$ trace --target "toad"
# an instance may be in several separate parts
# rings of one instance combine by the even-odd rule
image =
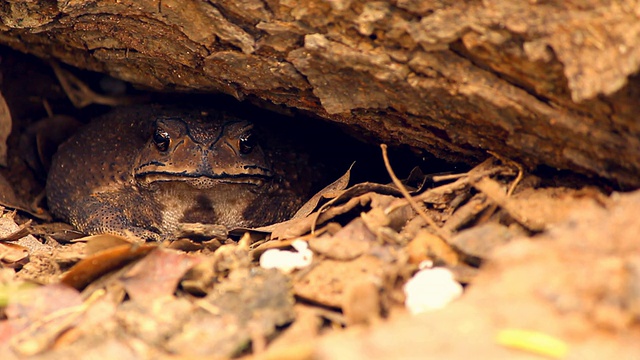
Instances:
[[[126,236],[130,235],[149,240],[160,240],[175,233],[181,223],[199,223],[223,225],[227,227],[255,227],[283,220],[291,216],[311,194],[312,188],[310,179],[310,169],[304,157],[275,141],[270,142],[252,122],[211,111],[188,110],[175,107],[147,105],[117,109],[82,128],[59,148],[53,159],[46,187],[48,205],[53,215],[70,223],[82,232],[90,234],[108,233]]]

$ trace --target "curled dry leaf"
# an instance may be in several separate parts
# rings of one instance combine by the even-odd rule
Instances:
[[[353,164],[349,168],[346,173],[332,183],[328,185],[316,194],[300,208],[292,218],[292,219],[303,218],[307,216],[312,213],[319,203],[322,198],[328,199],[337,197],[347,186],[349,182],[350,178],[350,174]]]

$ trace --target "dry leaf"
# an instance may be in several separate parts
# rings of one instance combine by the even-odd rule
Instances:
[[[286,239],[302,235],[310,231],[317,225],[323,224],[334,217],[345,213],[360,205],[365,205],[369,204],[373,195],[368,193],[399,196],[401,195],[395,187],[387,185],[365,182],[353,186],[345,190],[339,191],[338,195],[323,205],[314,213],[306,217],[293,219],[279,223],[254,229],[254,231],[271,233],[271,239]]]

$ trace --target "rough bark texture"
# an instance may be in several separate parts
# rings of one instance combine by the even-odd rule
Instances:
[[[55,58],[78,67],[102,72],[153,89],[174,90],[221,91],[241,99],[251,97],[307,111],[324,118],[348,124],[392,144],[404,143],[450,160],[481,159],[487,149],[532,166],[542,164],[610,178],[624,186],[640,186],[640,121],[635,119],[639,111],[640,80],[632,75],[638,71],[640,60],[640,4],[635,1],[523,1],[395,0],[379,1],[349,0],[117,0],[8,0],[0,1],[0,43],[43,57]]]

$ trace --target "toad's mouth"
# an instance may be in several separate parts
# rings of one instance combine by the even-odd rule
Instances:
[[[209,189],[222,184],[248,185],[255,186],[261,186],[270,180],[272,176],[265,174],[227,174],[225,173],[213,175],[209,174],[205,175],[200,174],[178,173],[149,172],[147,173],[136,174],[136,180],[140,183],[147,186],[156,183],[181,183],[189,185],[197,189]]]

